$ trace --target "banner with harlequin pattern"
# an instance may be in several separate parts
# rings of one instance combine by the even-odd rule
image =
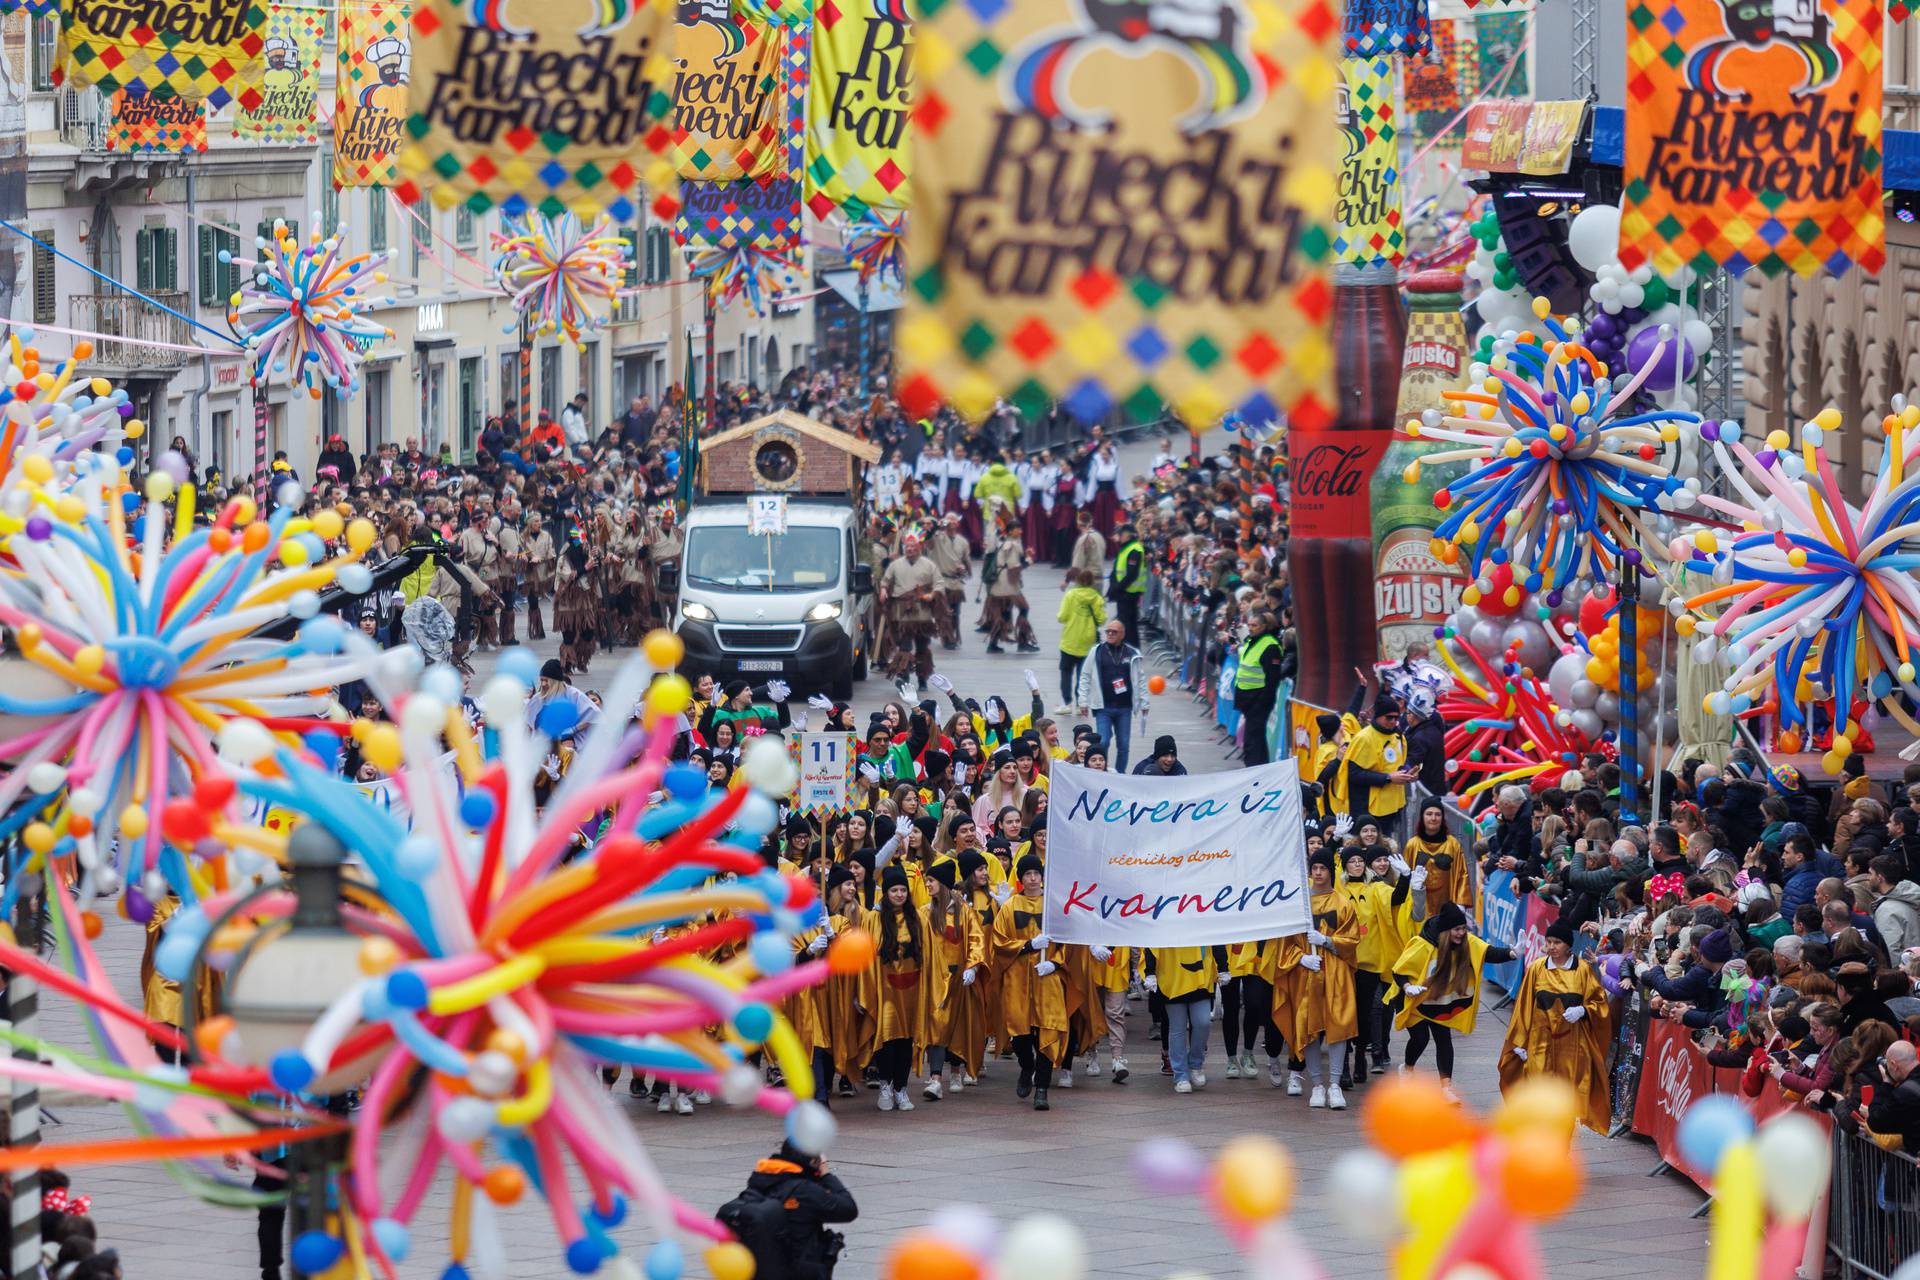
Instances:
[[[1401,107],[1407,112],[1457,112],[1460,106],[1458,57],[1454,20],[1441,18],[1432,23],[1432,46],[1424,55],[1407,59],[1405,66],[1405,84]]]
[[[1629,269],[1647,262],[1664,274],[1684,264],[1709,269],[1844,273],[1851,265],[1878,272],[1885,254],[1881,172],[1882,119],[1881,12],[1879,0],[1808,0],[1776,4],[1756,22],[1745,7],[1730,7],[1713,0],[1628,0],[1628,65],[1621,260]]]
[[[778,173],[783,153],[784,99],[782,84],[785,31],[746,14],[731,15],[727,0],[684,0],[678,5],[674,33],[672,108],[668,123],[674,146],[674,165],[679,177],[708,182],[723,182]]]
[[[1393,59],[1341,59],[1341,83],[1336,110],[1343,150],[1335,215],[1335,255],[1338,261],[1359,264],[1398,263],[1404,252],[1396,96],[1397,73]]]
[[[780,78],[773,107],[781,124],[775,156],[777,166],[763,176],[727,182],[684,181],[680,189],[681,207],[672,227],[679,244],[731,249],[747,245],[766,254],[790,255],[800,246],[802,233],[801,168],[804,157],[804,119],[807,72],[811,55],[810,23],[800,19],[803,12],[788,8],[789,22],[773,37],[782,40]]]
[[[913,25],[903,0],[817,0],[813,36],[813,63],[808,88],[805,182],[809,208],[822,219],[837,209],[854,221],[873,208],[906,208],[909,194],[908,128],[913,99]]]
[[[285,5],[269,1],[269,20],[259,73],[253,84],[259,98],[255,106],[240,112],[233,123],[235,136],[242,139],[308,145],[319,141],[317,100],[320,62],[326,27],[326,12],[309,4]]]
[[[1430,25],[1427,0],[1346,0],[1343,15],[1342,57],[1374,58],[1395,55],[1416,56],[1425,52],[1429,45]]]
[[[132,94],[155,93],[205,101],[216,109],[236,100],[243,110],[257,105],[256,91],[268,20],[266,0],[177,0],[161,6],[142,0],[89,0],[64,4],[55,57],[67,81],[93,85],[109,96],[124,89]]]
[[[106,143],[111,152],[179,154],[204,153],[208,145],[205,101],[150,94],[132,95],[120,90],[110,100]]]
[[[475,213],[497,206],[516,218],[531,208],[552,217],[570,209],[587,220],[604,214],[623,222],[637,215],[636,195],[644,180],[657,215],[668,216],[676,207],[668,128],[673,0],[582,0],[564,5],[543,0],[417,0],[412,15],[413,43],[408,115],[396,161],[395,193],[408,203],[426,195],[443,208],[463,203]]]
[[[411,67],[411,0],[339,0],[335,87],[333,180],[337,188],[391,187],[396,179],[394,157],[402,140]]]
[[[1481,12],[1472,19],[1477,47],[1475,56],[1478,84],[1488,97],[1509,98],[1530,98],[1530,82],[1525,49],[1531,15],[1527,10],[1513,12]],[[1502,81],[1500,75],[1510,62],[1514,63],[1512,72]]]
[[[1035,417],[1056,398],[1082,420],[1119,408],[1148,421],[1168,408],[1198,430],[1233,410],[1255,423],[1288,413],[1296,427],[1324,426],[1330,419],[1332,360],[1328,334],[1336,140],[1325,124],[1333,109],[1339,15],[1329,0],[1228,0],[1187,8],[1128,0],[1093,5],[1074,0],[921,0],[915,46],[914,210],[909,222],[907,312],[898,329],[902,404],[919,417],[944,400],[969,417],[983,417],[1002,396]]]

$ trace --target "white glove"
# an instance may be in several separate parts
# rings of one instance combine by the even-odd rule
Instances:
[[[543,763],[543,770],[550,779],[558,780],[561,773],[560,759],[557,754],[550,753]]]
[[[997,902],[1004,903],[1012,896],[1012,886],[1004,882],[993,889],[993,896]]]
[[[828,949],[829,939],[827,935],[823,934],[818,936],[807,947],[809,954],[817,956],[822,954]]]
[[[823,925],[823,936],[831,941],[837,934],[830,917]]]
[[[1405,994],[1411,998],[1417,998],[1422,995],[1428,989],[1424,985],[1414,984],[1409,984],[1404,989]]]
[[[1038,692],[1040,688],[1039,680],[1035,672],[1031,668],[1023,670],[1023,675],[1029,691]]]
[[[1044,960],[1036,964],[1034,972],[1037,977],[1045,977],[1055,972],[1057,968],[1055,962]]]
[[[1318,947],[1327,945],[1328,941],[1327,936],[1310,927],[1306,935],[1309,944]]]
[[[1404,858],[1397,853],[1389,856],[1389,867],[1399,875],[1410,874],[1411,868]]]
[[[926,682],[928,686],[944,693],[951,693],[954,688],[949,678],[938,672],[929,677]]]
[[[1528,1060],[1528,1052],[1525,1048],[1519,1047],[1515,1047],[1512,1051],[1513,1055],[1519,1060],[1524,1061]]]
[[[808,706],[824,711],[831,712],[833,708],[833,702],[823,694],[816,694],[809,697]]]
[[[1414,869],[1412,873],[1411,885],[1415,890],[1423,887],[1429,878],[1429,870],[1427,866],[1423,865]]]
[[[1336,815],[1334,820],[1333,831],[1336,836],[1345,836],[1352,833],[1354,825],[1351,814],[1342,812]]]
[[[775,702],[784,702],[790,697],[791,687],[783,680],[775,679],[768,682],[766,686],[769,698]]]
[[[1218,971],[1216,977],[1216,986],[1223,987],[1231,980],[1232,975],[1227,971]]]
[[[1577,1023],[1585,1018],[1587,1010],[1582,1006],[1570,1006],[1563,1011],[1563,1019],[1569,1023]]]
[[[862,760],[857,766],[857,770],[861,778],[869,783],[875,783],[879,781],[881,776],[879,769],[869,760]]]
[[[975,983],[977,976],[977,968],[973,967],[969,967],[962,972],[961,978],[963,985],[970,986]]]
[[[801,711],[793,714],[790,718],[790,728],[796,733],[803,733],[807,730],[809,722],[808,712]]]
[[[1091,957],[1097,962],[1104,964],[1110,961],[1112,954],[1111,949],[1098,945],[1092,945],[1089,949]]]
[[[1320,956],[1313,954],[1308,954],[1301,957],[1300,962],[1301,966],[1311,971],[1317,972],[1322,969],[1323,961]]]
[[[1148,992],[1157,993],[1159,989],[1159,983],[1156,975],[1148,974],[1143,978],[1143,986]]]
[[[1031,939],[1029,945],[1031,950],[1038,951],[1042,951],[1050,944],[1051,940],[1049,936],[1044,933],[1040,933]]]

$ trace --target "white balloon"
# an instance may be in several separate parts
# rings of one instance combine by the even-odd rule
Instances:
[[[1598,271],[1604,266],[1617,263],[1620,233],[1620,210],[1617,206],[1596,204],[1589,206],[1574,217],[1569,226],[1568,245],[1573,258],[1589,271]]]
[[[1598,740],[1603,732],[1605,727],[1597,713],[1589,709],[1582,709],[1572,712],[1572,729],[1589,740]]]
[[[787,1136],[798,1150],[809,1155],[822,1154],[831,1146],[837,1134],[837,1123],[829,1109],[816,1100],[808,1099],[795,1104],[786,1119]]]
[[[1620,717],[1620,699],[1617,694],[1603,690],[1594,701],[1593,710],[1608,724],[1618,723]]]
[[[774,738],[761,737],[753,740],[748,746],[742,759],[741,772],[748,784],[769,795],[784,795],[798,783],[798,772],[783,745]]]
[[[1713,338],[1712,328],[1704,321],[1696,318],[1684,321],[1681,328],[1682,337],[1696,356],[1711,349]]]
[[[1641,306],[1644,301],[1644,288],[1640,285],[1630,283],[1620,288],[1618,298],[1623,307],[1634,308]]]
[[[978,1258],[984,1259],[985,1248],[998,1236],[998,1228],[990,1212],[979,1204],[960,1202],[945,1205],[934,1211],[926,1229],[929,1234]]]
[[[1755,1139],[1755,1155],[1761,1167],[1762,1184],[1770,1207],[1777,1217],[1796,1222],[1806,1220],[1827,1184],[1832,1150],[1827,1136],[1815,1122],[1803,1115],[1786,1111],[1761,1126]]]
[[[1554,702],[1563,708],[1573,707],[1572,691],[1576,682],[1585,680],[1586,657],[1578,651],[1562,654],[1552,665],[1548,673],[1548,688]]]
[[[1051,1214],[1035,1214],[1017,1221],[1003,1239],[997,1269],[998,1280],[1083,1280],[1087,1270],[1088,1256],[1085,1241],[1079,1229],[1065,1218]]]
[[[1386,1239],[1398,1228],[1394,1211],[1396,1174],[1392,1162],[1379,1152],[1365,1148],[1355,1148],[1342,1153],[1328,1170],[1328,1210],[1338,1226],[1354,1237],[1366,1240]]]

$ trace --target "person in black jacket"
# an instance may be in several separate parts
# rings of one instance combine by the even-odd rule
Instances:
[[[1733,940],[1725,930],[1715,929],[1699,941],[1696,961],[1677,979],[1669,979],[1657,966],[1640,969],[1633,974],[1641,986],[1666,1003],[1683,1006],[1681,1021],[1689,1027],[1699,1028],[1713,1024],[1726,1007],[1726,998],[1718,977],[1721,970],[1733,957]]]
[[[1483,862],[1483,873],[1490,876],[1495,870],[1507,870],[1519,877],[1537,879],[1545,873],[1539,854],[1538,841],[1532,822],[1532,801],[1525,787],[1509,783],[1497,792],[1495,803],[1497,819],[1495,828],[1487,843],[1487,853]]]
[[[768,1280],[830,1280],[845,1240],[839,1233],[826,1230],[827,1225],[853,1222],[858,1216],[857,1204],[848,1189],[830,1170],[823,1156],[802,1153],[787,1141],[770,1157],[758,1162],[741,1197],[723,1207],[718,1215],[755,1257],[755,1276]]]
[[[1896,1041],[1888,1047],[1877,1069],[1885,1087],[1876,1090],[1868,1110],[1867,1125],[1875,1133],[1900,1136],[1902,1149],[1909,1154],[1920,1153],[1920,1070],[1920,1056],[1911,1042]]]
[[[1269,763],[1270,753],[1266,732],[1268,723],[1277,701],[1280,683],[1291,677],[1297,664],[1293,653],[1280,638],[1278,616],[1270,610],[1262,609],[1252,613],[1249,622],[1249,634],[1238,653],[1243,669],[1237,672],[1234,684],[1234,706],[1243,718],[1248,732],[1244,733],[1243,762],[1247,768]]]
[[[1418,772],[1420,785],[1431,797],[1443,797],[1448,794],[1445,741],[1446,725],[1436,713],[1435,692],[1423,686],[1410,691],[1406,700],[1406,712],[1410,724],[1405,733],[1408,751],[1408,767]]]

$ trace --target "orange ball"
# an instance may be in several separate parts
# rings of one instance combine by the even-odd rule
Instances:
[[[830,972],[837,976],[849,976],[863,971],[872,964],[876,953],[876,944],[872,936],[863,930],[855,929],[840,933],[829,946],[827,958]]]
[[[883,1274],[887,1280],[977,1280],[981,1273],[980,1263],[958,1247],[946,1241],[924,1233],[914,1233],[901,1238],[889,1251]]]
[[[234,1021],[230,1016],[222,1014],[197,1022],[195,1029],[195,1043],[202,1057],[209,1060],[220,1059],[221,1044],[234,1028]]]
[[[1436,1077],[1414,1075],[1403,1079],[1391,1079],[1369,1088],[1363,1112],[1363,1128],[1374,1146],[1389,1156],[1401,1159],[1454,1147],[1473,1138],[1475,1126],[1459,1107],[1448,1100]]]
[[[502,1164],[489,1169],[484,1176],[483,1189],[490,1200],[497,1204],[505,1205],[517,1202],[523,1195],[526,1184],[525,1176],[518,1167]]]
[[[1802,739],[1799,732],[1791,729],[1786,729],[1777,732],[1775,745],[1776,750],[1784,754],[1796,754],[1802,749]]]
[[[256,553],[264,549],[272,535],[272,529],[264,522],[255,522],[246,526],[242,533],[242,544],[244,551],[250,554]]]
[[[80,918],[83,931],[88,939],[97,939],[101,933],[104,925],[98,914],[90,911],[80,913]]]
[[[1147,685],[1150,693],[1157,695],[1163,693],[1166,688],[1166,681],[1163,675],[1155,674],[1148,678]]]
[[[1568,1210],[1578,1199],[1582,1182],[1582,1171],[1571,1151],[1568,1137],[1539,1131],[1517,1134],[1508,1140],[1500,1164],[1500,1180],[1503,1197],[1515,1213],[1531,1218],[1552,1218]]]

